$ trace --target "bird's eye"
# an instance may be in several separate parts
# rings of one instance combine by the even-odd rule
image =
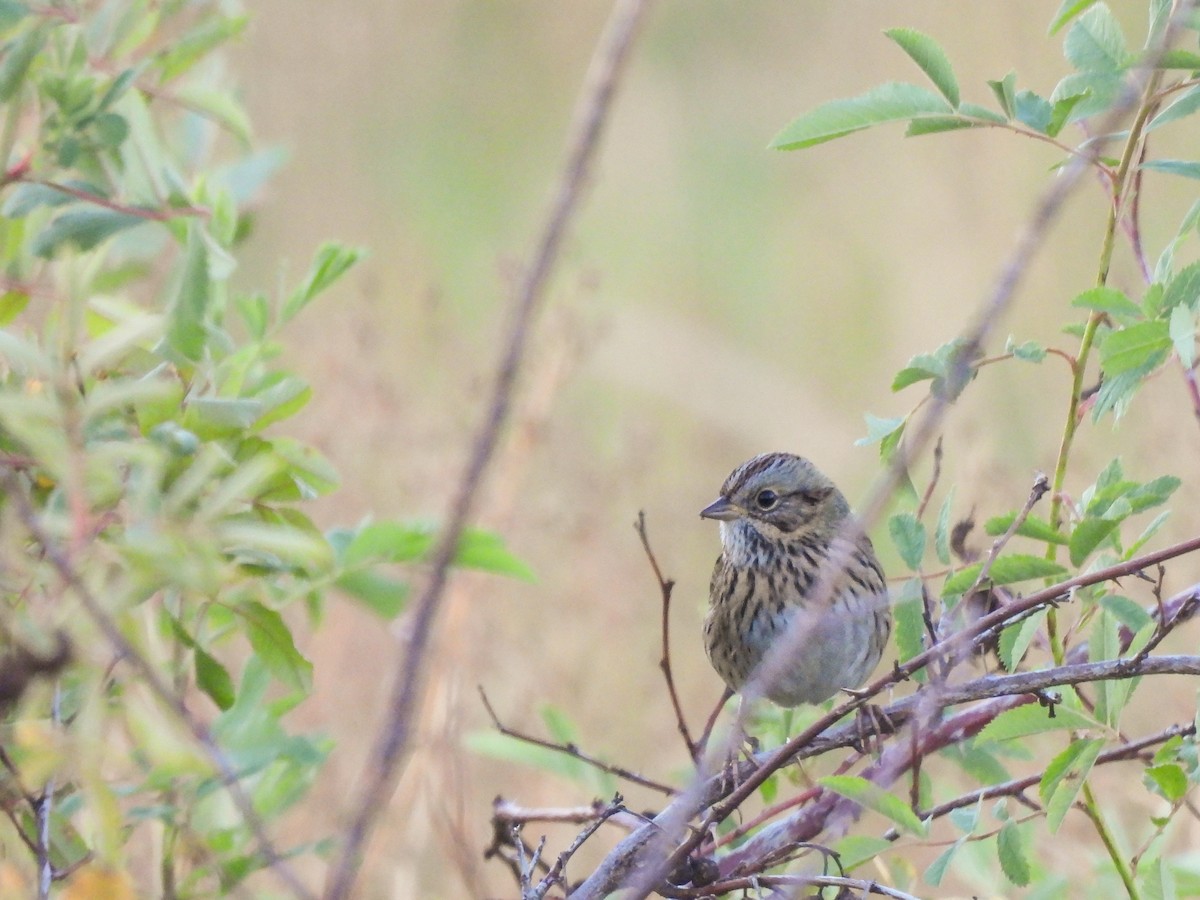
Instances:
[[[779,499],[777,494],[771,490],[767,489],[759,492],[755,499],[756,504],[760,510],[767,511],[773,508],[777,505]]]

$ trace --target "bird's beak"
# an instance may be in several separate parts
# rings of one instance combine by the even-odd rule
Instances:
[[[700,511],[700,517],[723,521],[732,521],[742,516],[744,511],[725,497],[721,497]]]

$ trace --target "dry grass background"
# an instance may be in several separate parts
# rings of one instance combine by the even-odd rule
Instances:
[[[442,623],[422,742],[373,845],[362,897],[514,895],[509,873],[480,859],[495,794],[538,805],[586,802],[582,788],[537,772],[473,755],[462,746],[462,734],[487,726],[474,686],[482,683],[511,725],[537,729],[543,703],[566,711],[586,748],[663,777],[685,763],[657,672],[658,597],[630,524],[644,508],[662,565],[676,578],[676,677],[693,718],[704,716],[720,691],[697,637],[717,534],[696,517],[734,463],[768,448],[804,452],[859,498],[876,469],[875,448],[854,448],[864,413],[900,415],[918,396],[889,393],[890,376],[911,356],[951,339],[971,315],[1056,156],[1050,148],[996,131],[906,140],[892,127],[792,155],[765,150],[768,140],[797,113],[888,79],[920,81],[921,75],[880,32],[907,25],[937,36],[955,62],[966,99],[991,103],[984,80],[1017,70],[1021,84],[1046,93],[1066,70],[1058,39],[1044,36],[1056,3],[660,3],[645,29],[610,123],[591,193],[568,245],[523,387],[518,420],[491,478],[484,517],[539,574],[535,585],[477,577],[456,578]],[[317,390],[300,426],[343,472],[344,486],[320,511],[326,525],[379,517],[436,517],[442,513],[480,411],[513,272],[529,249],[558,163],[569,112],[607,3],[260,0],[235,65],[262,142],[286,146],[292,159],[272,186],[239,274],[246,285],[272,285],[282,270],[297,278],[317,242],[331,237],[370,247],[371,258],[293,332],[288,354]],[[1066,369],[1051,359],[1041,366],[993,366],[977,380],[946,426],[946,472],[961,511],[990,515],[1020,505],[1035,468],[1051,469],[1069,384]],[[307,647],[316,664],[317,692],[299,716],[336,737],[339,747],[296,831],[330,832],[347,801],[389,685],[399,631],[338,598]],[[1200,437],[1178,380],[1161,377],[1119,428],[1085,426],[1071,488],[1081,490],[1106,458],[1119,451],[1134,476],[1184,475],[1170,535],[1193,533],[1200,521],[1195,470]],[[1001,332],[1055,343],[1071,296],[1092,284],[1105,208],[1098,187],[1075,197]],[[1192,199],[1194,185],[1160,176],[1148,184],[1146,241],[1155,254]],[[1135,37],[1144,31],[1142,3],[1113,3]],[[1172,569],[1169,589],[1198,578],[1195,561]],[[1113,282],[1137,290],[1135,271],[1122,256]],[[1175,696],[1185,717],[1194,689],[1178,684]]]

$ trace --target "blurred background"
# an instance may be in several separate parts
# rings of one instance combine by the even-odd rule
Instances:
[[[899,127],[882,128],[794,154],[767,150],[768,141],[798,114],[887,80],[925,81],[882,29],[911,26],[938,38],[954,63],[967,100],[995,106],[985,82],[1016,70],[1019,85],[1046,95],[1067,71],[1059,37],[1045,34],[1058,3],[768,2],[659,3],[647,22],[618,95],[583,211],[571,233],[525,371],[516,416],[490,477],[481,516],[538,575],[536,584],[456,575],[442,620],[418,750],[373,843],[362,897],[515,896],[510,872],[482,858],[496,795],[531,805],[578,805],[593,799],[587,786],[470,751],[464,737],[490,727],[475,688],[482,684],[505,723],[542,734],[544,706],[568,716],[584,749],[661,778],[681,777],[686,763],[659,674],[659,595],[631,524],[643,509],[661,565],[676,581],[673,630],[675,677],[695,729],[721,693],[698,638],[718,533],[697,516],[735,464],[765,449],[808,455],[860,503],[878,469],[877,447],[857,447],[865,414],[904,415],[925,389],[891,393],[891,376],[911,357],[955,337],[987,294],[1015,235],[1060,158],[1055,148],[994,129],[905,140]],[[259,0],[234,64],[262,144],[284,147],[290,160],[271,184],[238,277],[246,288],[297,280],[318,243],[330,238],[369,247],[371,257],[290,332],[290,362],[317,390],[299,425],[343,474],[343,486],[319,511],[324,526],[376,517],[441,517],[480,419],[515,276],[532,246],[557,178],[570,111],[609,3]],[[1065,365],[1052,359],[987,367],[946,422],[943,485],[955,484],[955,514],[987,517],[1021,506],[1036,469],[1052,470],[1070,381]],[[298,712],[297,726],[325,730],[339,742],[311,804],[294,825],[298,835],[329,834],[344,811],[388,692],[403,621],[387,623],[337,597],[306,649],[316,661],[316,696]],[[1194,533],[1200,521],[1196,463],[1200,434],[1175,373],[1148,385],[1126,419],[1082,427],[1069,488],[1080,492],[1118,452],[1132,478],[1183,475],[1174,517],[1152,547]],[[1075,339],[1060,334],[1072,296],[1093,285],[1107,205],[1099,182],[1088,182],[1075,196],[1026,278],[1016,306],[987,350],[1001,353],[1006,335],[1074,349]],[[1196,194],[1191,183],[1160,174],[1146,182],[1144,240],[1154,260]],[[1134,47],[1144,39],[1144,3],[1113,2]],[[1140,278],[1122,245],[1111,283],[1140,295]],[[570,870],[579,878],[614,837],[599,835]],[[1168,591],[1200,579],[1194,560],[1170,568]],[[884,531],[876,531],[883,558],[900,571]],[[631,808],[651,807],[655,796],[629,790]],[[1145,819],[1146,793],[1129,800]],[[1194,692],[1180,685],[1184,713]]]

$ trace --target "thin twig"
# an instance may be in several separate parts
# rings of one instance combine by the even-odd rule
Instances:
[[[557,884],[567,885],[565,866],[579,849],[608,819],[625,811],[622,797],[618,792],[607,806],[597,814],[594,818],[576,837],[566,850],[559,854],[554,864],[538,885],[530,894],[530,900],[542,900],[551,887]]]
[[[515,730],[502,723],[491,704],[483,688],[479,685],[478,692],[494,727],[502,734],[523,742],[564,754],[600,770],[639,785],[673,797],[678,793],[676,789],[638,774],[615,764],[611,764],[585,753],[572,743],[560,743],[544,739]]]
[[[99,629],[115,653],[132,667],[149,689],[176,717],[187,729],[213,766],[253,837],[263,861],[287,886],[294,896],[307,899],[313,896],[275,847],[262,820],[239,781],[239,776],[206,725],[191,715],[182,699],[174,693],[162,679],[158,671],[127,638],[56,542],[43,527],[24,490],[17,472],[11,470],[4,479],[4,494],[15,503],[19,518],[64,582],[70,587],[87,615]]]
[[[988,579],[993,564],[1007,544],[1025,522],[1036,504],[1050,489],[1049,481],[1045,473],[1038,472],[1028,497],[1023,507],[1013,519],[1006,531],[995,541],[987,558],[984,562],[976,581],[965,595],[969,595],[979,588]]]
[[[444,594],[449,570],[510,411],[533,320],[587,180],[620,75],[649,0],[617,0],[592,59],[579,102],[558,189],[530,265],[524,271],[516,292],[515,310],[486,411],[444,525],[431,553],[428,580],[414,605],[406,650],[396,672],[392,693],[363,774],[363,784],[336,858],[332,861],[324,894],[326,900],[345,900],[350,894],[361,865],[364,847],[383,809],[389,802],[411,746],[432,630]]]
[[[923,494],[915,515],[918,520],[922,518],[940,479],[943,456],[943,439],[940,435],[935,444],[932,455],[932,471],[926,488]]]
[[[690,758],[694,761],[698,758],[697,744],[691,739],[690,734],[674,683],[671,664],[669,634],[669,616],[674,580],[664,578],[648,539],[644,511],[639,511],[635,527],[659,587],[661,599],[661,626],[662,656],[659,664],[665,680],[669,697],[676,719],[678,729],[683,739]]]

